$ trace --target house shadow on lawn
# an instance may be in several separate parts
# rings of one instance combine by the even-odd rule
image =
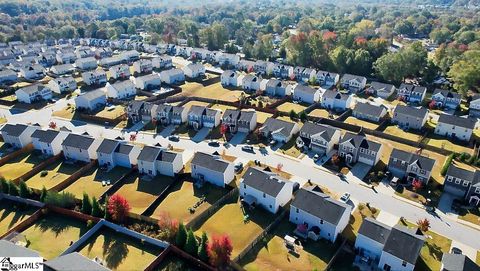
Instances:
[[[56,237],[57,237],[69,229],[75,226],[79,228],[80,232],[78,238],[84,235],[88,230],[86,223],[81,221],[73,220],[55,215],[47,215],[42,218],[35,223],[33,227],[39,227],[40,231],[45,232],[50,231],[54,233]],[[75,239],[71,241],[76,241]]]

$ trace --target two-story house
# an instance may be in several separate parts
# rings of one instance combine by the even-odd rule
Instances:
[[[427,120],[428,114],[428,110],[424,108],[417,108],[409,106],[405,106],[398,104],[395,108],[393,112],[392,120],[391,120],[393,124],[400,126],[400,128],[405,129],[421,130],[425,124]]]
[[[135,61],[132,66],[133,68],[134,74],[147,74],[152,72],[153,68],[152,60],[148,59],[142,59]]]
[[[367,80],[365,77],[356,75],[348,74],[344,74],[340,81],[340,85],[344,88],[350,90],[348,91],[357,92],[361,92],[365,88]]]
[[[461,168],[451,164],[449,167],[445,176],[444,187],[444,191],[458,198],[463,199],[467,203],[474,206],[480,206],[480,170],[471,171],[466,169]]]
[[[161,70],[165,69],[169,69],[173,67],[172,59],[170,56],[164,55],[160,55],[162,56],[154,57],[152,60],[152,62],[153,68],[157,69],[161,69]]]
[[[480,118],[480,94],[479,94],[472,96],[472,99],[469,104],[469,117],[476,118]]]
[[[236,72],[232,70],[226,70],[222,73],[221,78],[221,82],[222,86],[226,87],[230,86],[233,87],[237,87],[241,85],[241,81],[239,81],[239,74]]]
[[[18,89],[15,93],[18,101],[23,103],[27,103],[29,104],[43,100],[46,101],[52,99],[53,94],[52,93],[51,89],[47,86],[42,84],[34,84]]]
[[[253,74],[247,74],[243,77],[242,82],[242,86],[243,90],[250,92],[255,92],[259,90],[260,90],[260,84],[262,80],[262,79]]]
[[[325,71],[321,71],[321,70],[316,73],[317,83],[323,88],[328,89],[335,85],[339,82],[340,76],[339,74],[331,72]]]
[[[333,243],[348,224],[350,218],[351,206],[342,202],[333,199],[329,196],[323,193],[315,191],[315,189],[309,189],[301,188],[295,195],[295,197],[291,204],[290,210],[289,221],[297,225],[297,232],[305,234],[305,237],[312,237],[316,240],[318,238],[326,239]]]
[[[421,103],[424,99],[427,91],[426,87],[421,86],[417,86],[409,84],[402,83],[398,89],[397,95],[397,99],[399,99],[406,102],[413,103]]]
[[[376,82],[375,81],[370,83],[370,86],[366,89],[366,93],[367,93],[374,96],[379,97],[383,99],[387,99],[391,97],[394,93],[396,89],[395,85],[389,84],[384,83]]]
[[[67,76],[63,77],[60,77],[53,79],[49,81],[48,86],[51,90],[52,91],[58,94],[67,93],[74,91],[77,89],[77,83],[75,79],[71,76]]]
[[[150,90],[159,89],[161,85],[161,79],[159,75],[160,74],[152,73],[154,74],[149,74],[135,78],[135,84],[136,88],[143,90],[150,91]]]
[[[182,154],[171,151],[166,150],[166,149],[154,146],[145,146],[141,151],[137,159],[138,167],[140,173],[145,174],[152,176],[156,176],[160,174],[168,176],[175,176],[183,167]]]
[[[130,69],[128,65],[124,64],[118,64],[120,65],[115,65],[109,68],[109,70],[111,78],[118,80],[116,79],[118,79],[122,80],[127,79],[130,77]]]
[[[266,138],[270,138],[278,142],[286,143],[296,134],[298,133],[300,129],[298,124],[293,122],[285,121],[280,119],[276,119],[271,117],[264,122],[263,126],[259,128],[259,132]]]
[[[135,86],[132,81],[128,80],[123,80],[125,81],[119,81],[112,84],[108,83],[107,82],[106,89],[107,97],[111,98],[120,99],[126,99],[132,97],[136,95],[136,90]]]
[[[78,69],[85,70],[92,70],[97,68],[97,60],[93,57],[89,57],[85,58],[80,58],[75,60],[75,65]]]
[[[10,84],[16,82],[18,79],[17,73],[11,70],[8,69],[0,71],[0,84]]]
[[[437,108],[446,108],[455,110],[456,109],[460,106],[461,100],[461,95],[458,93],[453,92],[448,90],[440,89],[435,89],[435,90],[431,98]]]
[[[211,183],[220,187],[224,187],[230,183],[234,178],[234,167],[232,163],[221,158],[221,156],[216,154],[209,154],[201,152],[196,152],[193,157],[191,161],[191,174],[194,179]]]
[[[266,85],[265,92],[267,95],[272,96],[285,97],[283,96],[291,95],[293,87],[292,85],[284,81],[278,79],[272,78],[273,79],[269,79]]]
[[[192,79],[204,77],[205,75],[206,70],[204,65],[200,63],[190,63],[183,68],[183,72],[184,72],[186,77]]]
[[[421,155],[394,148],[392,151],[389,159],[388,168],[392,175],[400,179],[404,179],[409,185],[414,181],[421,181],[425,185],[429,182],[432,171],[435,164],[435,160]]]
[[[70,133],[64,140],[62,143],[62,150],[64,155],[67,160],[73,160],[78,161],[89,162],[93,159],[97,159],[97,152],[98,147],[101,143],[101,139],[95,139],[91,137],[87,136]]]
[[[302,127],[299,132],[296,142],[297,147],[301,149],[303,148],[309,150],[311,150],[315,153],[321,155],[325,155],[331,152],[336,144],[338,144],[340,139],[341,134],[340,130],[327,125],[319,124],[311,122],[306,122]]]
[[[257,122],[257,115],[255,110],[243,110],[227,109],[224,113],[222,117],[222,125],[225,125],[230,133],[234,133],[239,132],[248,133],[252,131],[256,128]]]
[[[191,126],[195,129],[199,129],[203,127],[212,128],[216,127],[220,124],[221,112],[220,110],[211,109],[203,106],[199,106],[194,105],[190,109],[187,115],[188,122],[189,126]]]
[[[183,71],[184,70],[174,68],[173,69],[165,70],[160,72],[160,77],[162,82],[167,84],[172,85],[182,84],[185,80],[185,75]]]
[[[58,65],[55,65],[50,68],[50,72],[56,75],[64,75],[73,73],[75,70],[74,66],[71,64],[62,64]]]
[[[306,103],[311,104],[315,103],[319,101],[322,93],[320,89],[316,89],[309,86],[298,84],[294,87],[293,92],[293,100]]]
[[[103,70],[94,70],[96,71],[91,71],[83,72],[82,74],[82,78],[84,83],[89,86],[94,85],[104,85],[107,81],[107,76],[105,71]]]
[[[352,112],[352,115],[358,119],[374,122],[378,123],[379,122],[384,118],[387,113],[387,109],[385,106],[381,105],[375,105],[368,103],[366,103],[358,102],[355,106]]]
[[[45,75],[45,71],[44,67],[38,64],[34,64],[24,67],[20,68],[20,73],[19,71],[20,76],[28,80],[31,80],[43,78]]]
[[[48,130],[43,130],[37,129],[31,136],[33,145],[35,149],[40,151],[46,155],[53,156],[59,154],[62,150],[62,143],[66,137],[67,137],[68,133],[62,131]]]
[[[348,109],[352,106],[352,99],[351,95],[350,95],[340,92],[333,90],[326,90],[323,94],[321,98],[321,104],[323,108],[325,108],[329,110],[340,111],[344,111]]]
[[[272,68],[272,75],[275,77],[285,79],[290,79],[293,73],[293,67],[288,65],[277,63],[276,62]]]
[[[381,155],[383,149],[381,144],[367,139],[364,134],[355,134],[348,132],[339,140],[339,156],[345,159],[346,163],[350,164],[354,164],[360,162],[372,166],[376,165],[380,159]]]
[[[32,141],[32,134],[39,128],[35,126],[29,126],[22,124],[11,124],[7,123],[2,127],[0,131],[4,142],[10,145],[15,148],[22,148],[33,142]]]
[[[254,206],[259,206],[274,214],[278,212],[279,208],[284,206],[291,200],[293,191],[293,183],[289,182],[278,175],[269,171],[254,167],[249,167],[240,181],[239,190],[240,188],[240,197],[244,203]]]
[[[473,132],[475,128],[475,125],[477,120],[472,118],[465,117],[465,118],[447,114],[441,114],[438,120],[437,124],[435,128],[435,134],[459,140],[466,141],[470,141]]]

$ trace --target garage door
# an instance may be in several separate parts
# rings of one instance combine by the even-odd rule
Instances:
[[[458,197],[464,197],[465,193],[465,191],[461,189],[451,185],[445,185],[444,190],[444,192],[446,192]]]
[[[373,166],[374,165],[374,161],[370,159],[365,158],[367,157],[359,156],[358,161],[359,162],[361,162],[365,164]]]

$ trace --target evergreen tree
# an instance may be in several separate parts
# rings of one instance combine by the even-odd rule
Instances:
[[[92,212],[92,204],[89,197],[87,193],[84,193],[83,196],[82,204],[82,208],[81,209],[82,213],[90,215]]]
[[[306,121],[308,117],[306,113],[303,111],[302,111],[299,116],[300,120],[303,122],[305,122]]]
[[[185,248],[184,248],[186,252],[195,257],[197,256],[198,250],[198,243],[196,238],[192,230],[190,228],[187,235],[186,243],[185,244]]]
[[[293,110],[291,110],[289,114],[290,119],[294,120],[294,119],[298,118],[298,114]]]
[[[208,238],[206,232],[203,232],[201,240],[199,245],[198,252],[198,257],[203,261],[208,263],[208,251],[207,253]]]
[[[8,194],[9,189],[9,185],[6,179],[2,177],[0,177],[0,182],[2,190],[3,193]]]
[[[20,181],[19,184],[19,193],[20,197],[25,198],[29,198],[31,193],[30,189],[26,184],[24,181]]]
[[[107,204],[109,199],[108,195],[105,199],[104,217],[104,219],[109,220],[110,220],[110,215],[108,211]]]
[[[92,208],[91,215],[97,217],[101,217],[102,215],[102,209],[98,201],[95,196],[92,199]]]
[[[9,183],[8,181],[9,191],[8,189],[8,194],[12,196],[19,196],[19,189],[17,185],[10,181]]]
[[[41,202],[45,202],[45,199],[47,195],[47,191],[44,185],[41,191],[40,198],[40,199]]]
[[[175,242],[176,244],[179,248],[183,248],[185,245],[187,238],[187,231],[183,223],[180,223],[179,228],[177,233]]]

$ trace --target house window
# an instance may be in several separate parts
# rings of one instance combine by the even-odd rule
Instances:
[[[263,194],[263,198],[266,198],[266,194],[264,192]]]
[[[274,207],[271,205],[269,205],[270,209],[272,209]]]
[[[323,224],[324,222],[322,218],[320,221],[320,224]]]
[[[478,187],[475,189],[475,193],[479,194],[480,192],[480,187]]]
[[[452,181],[452,177],[450,176],[448,176],[447,181],[451,182]]]
[[[247,187],[245,183],[244,182],[244,187],[246,190]]]
[[[456,179],[455,182],[456,184],[460,184],[461,180],[460,179]]]
[[[296,209],[296,213],[299,213],[299,209],[297,207]]]
[[[244,192],[244,196],[246,196],[246,192]]]
[[[403,261],[402,264],[403,267],[406,267],[407,263],[406,261]]]
[[[464,187],[468,186],[468,182],[466,181],[464,181],[463,184],[463,186],[466,186]]]

